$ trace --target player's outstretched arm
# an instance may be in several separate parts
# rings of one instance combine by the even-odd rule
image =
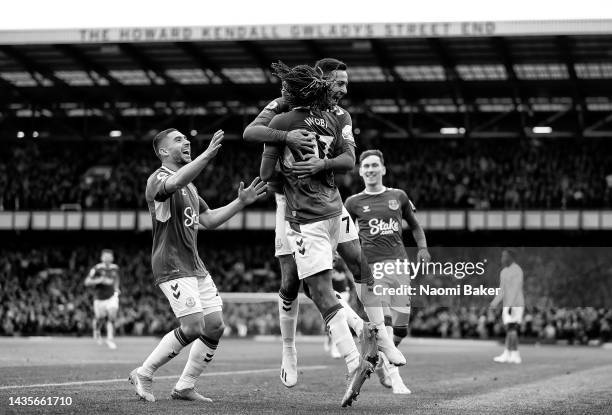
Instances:
[[[207,229],[213,229],[219,226],[228,220],[245,207],[253,203],[257,200],[265,195],[267,188],[267,183],[263,182],[259,177],[256,177],[248,188],[244,188],[244,183],[241,181],[238,191],[238,196],[235,200],[224,206],[217,209],[209,209],[199,214],[199,223]]]
[[[221,147],[221,143],[224,137],[224,133],[221,129],[215,132],[207,149],[195,159],[182,167],[173,175],[166,180],[164,187],[165,192],[169,194],[175,192],[176,190],[185,186],[194,180],[211,160],[215,157]]]

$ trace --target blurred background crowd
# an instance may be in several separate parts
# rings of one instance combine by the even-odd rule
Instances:
[[[84,287],[83,282],[90,268],[99,261],[99,248],[90,246],[62,245],[0,250],[0,335],[32,335],[63,334],[90,336],[91,330],[93,291]],[[138,241],[115,242],[115,258],[121,269],[120,308],[116,331],[121,335],[149,335],[166,333],[177,324],[164,296],[151,279],[148,248],[138,248]],[[204,249],[201,254],[220,291],[236,293],[277,292],[280,280],[277,265],[273,258],[272,245],[264,243],[237,244],[219,242],[216,249],[208,251]],[[612,309],[586,306],[574,307],[558,306],[550,298],[546,305],[529,301],[521,331],[523,337],[543,342],[562,340],[577,344],[585,344],[592,340],[611,341]],[[413,308],[411,330],[412,336],[425,336],[459,338],[497,338],[504,334],[499,310],[490,310],[486,305],[490,297],[473,305],[465,304],[450,307],[434,304]],[[279,333],[276,301],[253,302],[225,300],[224,313],[228,334],[239,336]],[[298,327],[302,334],[320,334],[324,332],[321,318],[315,307],[310,304],[302,304]],[[526,264],[526,284],[536,290],[538,285],[529,282],[546,276],[529,274],[539,269]],[[565,300],[557,299],[561,305]]]
[[[573,140],[537,140],[527,141],[505,140],[426,140],[400,141],[371,139],[364,148],[380,148],[387,159],[387,186],[405,189],[417,207],[436,208],[513,209],[540,208],[544,209],[599,208],[612,206],[612,143],[592,139],[578,144]],[[146,209],[144,190],[147,178],[159,165],[148,142],[76,142],[65,145],[58,141],[41,142],[29,141],[18,144],[9,144],[0,154],[0,210],[53,210],[71,204],[81,209]],[[253,146],[237,140],[227,140],[216,158],[194,182],[199,191],[211,206],[215,207],[235,199],[238,182],[250,180],[259,173],[259,158]],[[362,190],[362,183],[356,171],[337,179],[344,197]],[[193,157],[204,149],[206,142],[199,140],[192,144]],[[272,207],[272,198],[259,203],[261,207]]]

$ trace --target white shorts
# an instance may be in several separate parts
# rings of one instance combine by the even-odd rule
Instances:
[[[511,323],[521,323],[522,321],[524,311],[524,307],[503,307],[502,316],[502,320],[504,325]]]
[[[374,296],[378,297],[384,305],[398,312],[405,313],[410,313],[411,302],[408,292],[411,282],[410,274],[403,273],[395,267],[386,267],[385,265],[389,263],[394,264],[396,260],[384,260],[369,264],[371,270],[374,277]],[[391,296],[390,292],[396,293]],[[390,272],[385,272],[385,270],[390,270]]]
[[[275,238],[275,257],[289,255],[293,253],[286,236],[285,223],[286,199],[284,195],[277,193],[275,194],[276,204],[276,215]],[[358,231],[352,218],[344,206],[342,206],[340,234],[338,241],[339,244],[359,239]]]
[[[93,304],[95,318],[115,317],[119,307],[119,303],[118,294],[116,293],[109,298],[104,300],[94,299],[94,306]]]
[[[299,279],[303,279],[323,271],[333,269],[333,251],[337,248],[341,223],[341,216],[337,216],[332,218],[308,224],[285,223],[287,239],[294,255]]]
[[[161,283],[159,286],[167,298],[176,317],[182,317],[191,314],[201,312],[205,315],[222,310],[222,300],[214,283],[210,275],[203,277],[184,277]]]

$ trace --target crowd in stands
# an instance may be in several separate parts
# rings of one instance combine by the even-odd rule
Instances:
[[[427,209],[443,208],[508,209],[543,208],[557,209],[610,207],[612,203],[612,144],[592,139],[580,141],[559,139],[538,141],[512,140],[404,140],[371,140],[366,147],[382,149],[387,159],[387,185],[405,189],[418,208]],[[83,209],[146,209],[144,190],[147,178],[159,165],[149,142],[26,141],[8,143],[0,154],[0,210],[53,210],[72,203]],[[258,174],[261,147],[234,140],[227,140],[216,158],[194,182],[202,195],[213,208],[234,199],[240,181],[249,181]],[[356,171],[338,178],[339,187],[344,197],[361,190],[362,182]],[[196,155],[205,148],[206,141],[194,140],[191,151]],[[259,203],[260,207],[273,206],[272,197]]]
[[[83,286],[83,281],[91,266],[97,263],[101,247],[49,246],[25,249],[0,249],[0,335],[43,335],[52,334],[91,335],[91,326],[93,292]],[[135,248],[139,244],[116,242],[116,261],[121,269],[120,308],[116,331],[121,335],[158,335],[169,331],[177,324],[166,299],[154,284],[150,270],[150,250]],[[216,242],[217,248],[208,252],[203,246],[201,254],[218,287],[221,292],[277,292],[280,282],[278,269],[273,257],[271,244],[242,244],[238,247],[232,244]],[[612,341],[612,309],[547,307],[543,308],[528,307],[521,329],[521,336],[542,341],[564,340],[576,344],[584,344],[591,340]],[[504,334],[499,312],[480,306],[443,308],[433,305],[413,308],[411,335],[459,338],[497,338]],[[239,336],[279,333],[276,300],[261,303],[225,301],[224,314],[229,334]],[[298,329],[303,334],[323,334],[323,323],[315,307],[309,304],[302,304]]]

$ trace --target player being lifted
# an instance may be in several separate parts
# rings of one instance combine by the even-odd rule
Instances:
[[[337,245],[340,234],[342,206],[340,195],[335,183],[332,169],[324,168],[312,175],[307,175],[294,169],[294,165],[302,157],[285,146],[267,145],[262,156],[261,173],[264,180],[273,176],[278,161],[286,200],[285,217],[285,229],[288,242],[294,256],[299,279],[304,280],[308,287],[313,301],[318,308],[338,349],[344,358],[348,369],[348,388],[342,400],[342,406],[350,405],[359,393],[362,384],[373,370],[372,363],[361,358],[350,332],[345,311],[332,289],[331,276],[333,252]],[[299,128],[307,129],[317,134],[313,157],[323,162],[326,167],[336,156],[345,155],[333,168],[340,169],[350,169],[354,163],[351,144],[345,142],[338,119],[325,110],[329,105],[329,84],[311,67],[304,65],[289,68],[281,63],[273,65],[276,75],[282,80],[284,95],[292,111],[274,117],[270,124],[271,128],[288,131]],[[375,344],[368,352],[376,360]]]
[[[101,255],[101,262],[94,266],[90,271],[84,282],[85,287],[94,287],[94,300],[93,307],[94,311],[93,328],[93,338],[102,345],[101,328],[106,320],[106,327],[107,337],[106,344],[111,349],[116,349],[117,347],[114,341],[114,324],[117,316],[119,305],[119,267],[114,263],[113,252],[107,249],[103,249]]]
[[[285,386],[292,387],[297,383],[298,375],[295,342],[298,308],[298,293],[300,284],[294,259],[286,236],[284,215],[286,202],[281,183],[273,181],[269,181],[269,186],[275,193],[277,207],[275,232],[276,236],[275,255],[279,260],[281,271],[281,286],[278,305],[281,333],[283,341],[282,361],[280,378]],[[282,145],[306,160],[293,162],[293,172],[306,176],[328,171],[342,172],[350,169],[344,153],[337,158],[329,159],[324,163],[312,154],[313,150],[314,134],[306,128],[298,128],[287,131],[269,127],[272,118],[289,110],[288,103],[284,96],[273,100],[244,131],[244,140],[252,142]],[[327,102],[329,115],[337,121],[343,139],[350,145],[347,150],[353,161],[355,156],[354,148],[355,144],[352,132],[352,121],[349,113],[338,105],[339,100],[347,93],[348,78],[347,67],[343,62],[332,58],[326,58],[316,62],[315,69],[331,84]],[[348,213],[342,205],[342,226],[338,244],[338,252],[347,265],[357,285],[371,283],[372,277],[360,247],[357,232]],[[366,308],[367,316],[361,304],[355,300],[353,305],[363,318],[370,319],[379,329],[377,340],[381,349],[398,365],[405,364],[405,359],[395,347],[384,330],[384,317],[379,304]],[[361,337],[364,325],[360,317],[349,307],[345,307],[352,328]],[[356,299],[359,294],[365,293],[369,295],[365,288],[356,290],[353,281],[349,279],[349,287],[353,294],[350,299]]]
[[[266,185],[257,177],[247,189],[240,182],[237,199],[218,209],[210,209],[206,203],[198,194],[192,182],[217,153],[224,135],[223,131],[217,131],[213,136],[208,148],[192,161],[190,144],[185,135],[175,129],[168,129],[157,134],[153,140],[153,148],[162,165],[148,179],[146,189],[146,199],[152,219],[153,229],[152,268],[155,281],[167,298],[180,324],[176,329],[166,334],[141,366],[131,372],[129,378],[139,396],[146,401],[156,401],[152,391],[153,374],[160,367],[168,362],[189,344],[193,343],[187,363],[171,395],[173,399],[211,402],[193,389],[196,380],[213,358],[224,329],[222,314],[222,302],[212,278],[198,254],[197,247],[197,228],[213,229],[222,224],[246,206],[254,202],[266,192]]]
[[[505,349],[503,353],[493,359],[497,363],[511,363],[520,364],[522,360],[518,350],[518,328],[522,321],[524,310],[523,277],[523,272],[520,266],[516,262],[516,255],[514,251],[507,249],[502,251],[501,260],[503,268],[500,273],[500,289],[499,293],[491,302],[490,307],[495,308],[501,303],[503,307],[502,316],[502,321],[506,328]]]
[[[410,284],[410,275],[403,275],[393,267],[385,267],[387,263],[395,264],[408,258],[402,239],[402,220],[406,219],[418,247],[417,261],[429,261],[430,257],[424,232],[414,214],[415,209],[404,190],[385,187],[382,180],[386,172],[383,154],[378,150],[367,150],[360,155],[359,175],[364,179],[365,188],[362,192],[348,198],[345,202],[345,207],[358,224],[362,247],[377,280],[376,285],[383,287],[394,288]],[[385,309],[386,328],[390,336],[393,336],[396,346],[407,336],[411,308],[409,296],[382,296]],[[398,368],[387,361],[382,355],[382,359],[376,371],[383,386],[391,387],[395,394],[409,394],[410,390],[406,387],[399,374]],[[392,268],[394,272],[381,272]]]

